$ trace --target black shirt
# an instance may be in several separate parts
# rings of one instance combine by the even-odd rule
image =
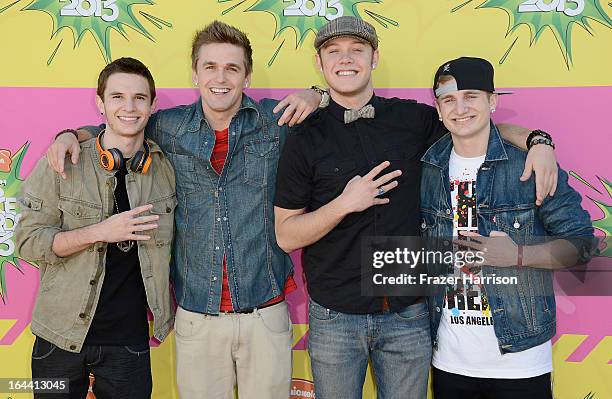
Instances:
[[[147,343],[149,339],[149,333],[147,317],[147,300],[138,257],[138,246],[136,242],[128,252],[121,251],[115,243],[108,243],[107,248],[104,279],[99,299],[92,323],[85,340],[85,345],[107,345],[111,346],[126,345],[133,345]],[[114,193],[116,202],[114,213],[118,213],[129,210],[130,206],[125,183],[127,171],[125,166],[115,173],[116,185]],[[130,161],[126,159],[124,166]]]
[[[392,163],[381,175],[400,168],[402,175],[397,179],[399,186],[383,196],[390,199],[390,204],[371,207],[363,212],[349,214],[331,231],[317,242],[304,249],[303,261],[310,297],[323,306],[343,313],[375,313],[383,310],[383,297],[361,297],[361,238],[367,236],[420,236],[420,159],[426,149],[446,131],[434,108],[411,100],[391,99],[373,96],[369,103],[375,107],[375,119],[360,119],[348,124],[344,123],[344,108],[332,100],[328,107],[315,114],[289,135],[279,162],[275,200],[275,206],[282,208],[316,210],[341,194],[348,181],[357,175],[364,175],[386,159]],[[390,310],[396,311],[415,302],[415,297],[389,297]]]

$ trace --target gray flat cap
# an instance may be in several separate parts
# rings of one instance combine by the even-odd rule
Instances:
[[[329,22],[319,30],[315,39],[314,46],[318,50],[328,41],[337,37],[348,36],[356,37],[364,40],[371,44],[374,49],[378,49],[378,38],[375,28],[367,22],[361,19],[351,16],[342,16]]]

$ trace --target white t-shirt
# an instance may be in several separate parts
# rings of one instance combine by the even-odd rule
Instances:
[[[493,320],[484,289],[478,285],[463,286],[463,282],[455,287],[448,287],[438,331],[438,343],[433,355],[432,363],[434,367],[447,372],[476,378],[528,378],[538,376],[552,371],[552,350],[550,341],[521,352],[501,354],[493,326]],[[485,159],[485,155],[473,158],[465,158],[457,155],[453,149],[450,156],[449,175],[454,224],[453,236],[458,236],[458,231],[471,231],[478,232],[477,224],[476,203],[477,186],[476,181],[478,170]],[[463,273],[481,274],[480,268],[469,269],[455,267],[455,275],[459,276]]]

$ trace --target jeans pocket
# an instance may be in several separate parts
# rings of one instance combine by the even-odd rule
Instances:
[[[393,315],[397,318],[404,321],[415,321],[428,318],[429,314],[427,306],[425,302],[421,302],[423,303],[418,303],[408,306]]]
[[[336,319],[340,314],[339,312],[326,308],[322,306],[310,299],[309,302],[309,320],[328,321],[332,321]]]
[[[125,345],[124,348],[127,352],[133,355],[140,356],[141,356],[150,352],[150,347],[148,342],[144,344]]]
[[[274,305],[273,308],[279,307],[271,311],[265,311],[266,309],[260,311],[259,316],[264,327],[268,333],[276,335],[284,335],[292,332],[292,326],[287,308],[285,303],[285,306]]]
[[[32,356],[32,360],[40,360],[44,359],[48,357],[53,353],[57,346],[39,337],[36,337],[33,347]]]

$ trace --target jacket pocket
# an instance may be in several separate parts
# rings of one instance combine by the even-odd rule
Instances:
[[[508,234],[516,244],[523,245],[528,243],[528,240],[532,238],[533,227],[535,214],[533,207],[528,209],[520,209],[498,212],[494,212],[491,217],[492,226],[491,230],[497,230]]]
[[[174,211],[177,205],[177,200],[175,195],[168,198],[159,199],[152,202],[153,207],[150,211],[151,214],[159,216],[157,223],[159,227],[154,231],[155,239],[154,241],[157,246],[169,245],[172,241],[174,232]]]
[[[72,230],[94,224],[101,220],[102,209],[101,205],[90,203],[76,199],[64,198],[60,198],[58,205],[58,207],[62,212],[63,223],[62,226],[63,230]]]
[[[198,189],[197,178],[195,171],[195,164],[192,156],[178,154],[170,152],[165,153],[173,166],[176,178],[176,184],[177,192],[180,194],[186,195],[195,191]]]
[[[274,138],[255,140],[244,145],[244,182],[250,185],[257,186],[267,186],[268,180],[275,171],[278,162],[279,142],[279,137]]]

